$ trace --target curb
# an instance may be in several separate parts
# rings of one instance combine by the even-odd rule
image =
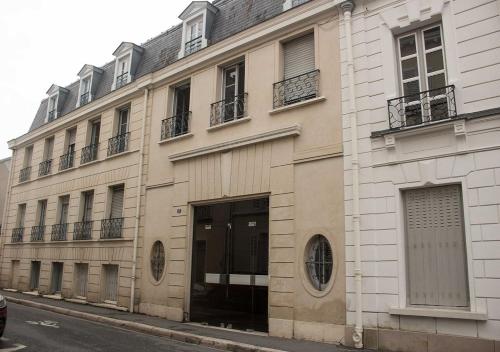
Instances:
[[[10,302],[74,317],[86,320],[100,323],[104,323],[111,326],[122,328],[155,336],[167,338],[173,340],[195,345],[199,345],[224,351],[239,352],[285,352],[285,351],[241,343],[228,340],[209,337],[163,328],[153,326],[135,322],[106,317],[94,314],[68,309],[16,298],[5,296],[8,302]]]

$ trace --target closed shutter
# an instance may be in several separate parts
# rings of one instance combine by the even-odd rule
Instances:
[[[122,216],[123,205],[124,191],[124,187],[125,186],[121,185],[119,186],[113,187],[112,191],[111,210],[110,214],[110,218],[121,218]]]
[[[287,79],[307,73],[315,70],[314,38],[314,34],[311,33],[285,43],[283,47],[284,51],[284,79]]]
[[[460,185],[451,185],[440,187],[412,190],[405,192],[408,271],[408,298],[411,305],[445,306],[450,307],[465,307],[469,305],[469,298],[467,280],[467,267],[466,263],[462,200]]]

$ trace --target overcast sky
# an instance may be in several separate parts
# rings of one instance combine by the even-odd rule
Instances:
[[[11,152],[7,147],[7,142],[27,132],[42,99],[46,98],[46,92],[53,83],[64,87],[77,79],[77,74],[84,64],[103,65],[113,59],[112,53],[123,40],[140,44],[181,22],[177,17],[189,4],[191,0],[93,0],[79,1],[57,0],[0,0],[0,67],[2,71],[0,79],[0,159],[10,156]]]

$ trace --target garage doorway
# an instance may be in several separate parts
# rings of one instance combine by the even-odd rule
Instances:
[[[195,207],[194,212],[194,225],[192,259],[190,317],[191,321],[220,327],[267,332],[268,328],[268,281],[269,243],[269,205],[268,198]]]

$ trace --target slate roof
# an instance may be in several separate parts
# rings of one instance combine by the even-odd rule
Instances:
[[[276,16],[283,12],[283,0],[215,0],[212,4],[218,8],[213,25],[208,35],[209,45],[219,42],[229,37]],[[153,38],[140,46],[145,49],[136,72],[135,79],[168,66],[178,60],[177,56],[181,47],[182,33],[182,23]],[[98,99],[111,92],[114,73],[114,61],[100,67],[103,71],[94,99]],[[60,118],[75,110],[79,91],[79,80],[64,88],[70,90],[59,115]],[[30,128],[30,132],[44,125],[46,116],[48,99],[42,101]]]

